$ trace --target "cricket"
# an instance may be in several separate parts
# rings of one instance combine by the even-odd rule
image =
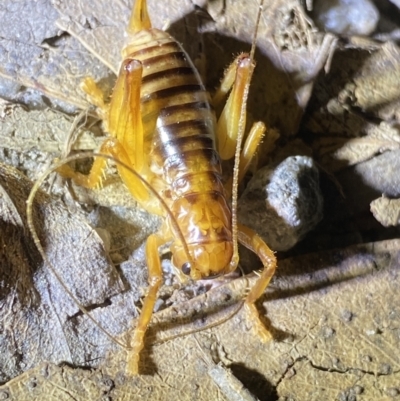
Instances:
[[[127,345],[127,375],[139,374],[140,355],[163,277],[159,252],[159,246],[169,244],[173,264],[181,281],[210,279],[236,271],[239,261],[238,242],[253,251],[262,262],[263,268],[254,286],[250,288],[243,305],[261,339],[268,340],[271,336],[260,320],[255,301],[263,294],[275,272],[277,262],[274,253],[255,231],[237,222],[238,186],[248,169],[267,127],[261,122],[254,123],[247,135],[246,131],[246,111],[248,95],[255,63],[254,57],[258,27],[264,1],[260,1],[253,42],[249,53],[240,54],[227,69],[219,87],[213,96],[208,93],[193,63],[181,45],[167,32],[152,27],[145,0],[136,0],[129,20],[125,45],[122,50],[122,61],[110,102],[105,102],[103,94],[92,78],[86,77],[81,86],[93,105],[99,109],[108,136],[94,156],[93,166],[87,176],[77,172],[63,162],[56,165],[58,173],[84,187],[93,188],[100,186],[107,163],[111,158],[116,161],[119,176],[137,203],[149,213],[159,215],[163,222],[160,229],[147,238],[145,252],[148,271],[148,290],[144,298],[141,311]],[[222,163],[226,160],[235,160],[231,179],[224,183],[222,177]],[[28,201],[28,216],[34,195],[35,187]],[[37,237],[31,220],[30,229],[37,244]],[[219,116],[215,115],[214,109],[223,109]]]

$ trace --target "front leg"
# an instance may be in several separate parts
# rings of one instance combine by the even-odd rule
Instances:
[[[128,351],[127,362],[127,373],[131,375],[137,375],[139,370],[139,365],[140,353],[144,346],[144,337],[153,313],[154,306],[157,299],[157,294],[162,282],[162,272],[160,259],[158,251],[159,246],[166,242],[164,238],[159,234],[153,234],[148,237],[146,244],[146,262],[147,262],[149,278],[148,277],[149,286],[148,291],[145,297],[142,309],[133,335],[130,342],[130,350]]]
[[[259,314],[254,304],[259,297],[263,294],[275,272],[277,263],[276,258],[273,252],[257,234],[252,230],[245,226],[238,224],[238,239],[240,243],[258,255],[263,264],[264,268],[255,284],[251,289],[246,298],[244,304],[245,308],[249,313],[256,325],[257,334],[265,341],[270,340],[272,336],[262,323],[260,320]]]

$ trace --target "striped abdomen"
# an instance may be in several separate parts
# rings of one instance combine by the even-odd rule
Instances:
[[[231,213],[224,196],[224,190],[221,181],[221,165],[215,144],[215,115],[209,103],[209,97],[194,66],[182,48],[169,34],[155,29],[142,31],[132,37],[131,41],[124,51],[124,58],[140,60],[143,66],[141,94],[141,111],[145,137],[145,152],[150,155],[149,160],[151,170],[159,173],[171,198],[170,207],[186,240],[198,274],[192,271],[192,277],[206,276],[216,273],[223,273],[231,258]],[[179,267],[188,260],[181,248],[181,244],[176,241],[172,248],[175,264]]]

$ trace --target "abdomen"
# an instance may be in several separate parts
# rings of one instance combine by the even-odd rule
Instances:
[[[168,33],[154,29],[147,31],[141,31],[133,37],[130,45],[125,48],[124,57],[140,60],[143,65],[143,71],[141,93],[141,111],[145,136],[146,152],[149,152],[151,170],[159,173],[163,180],[171,198],[171,208],[189,244],[195,242],[207,242],[211,241],[230,240],[230,211],[225,199],[223,186],[221,182],[221,165],[215,142],[215,115],[209,103],[209,96],[202,83],[199,75],[185,51]],[[208,224],[210,219],[221,219],[219,231],[200,230],[199,224],[186,216],[197,214],[202,214],[197,220],[206,218]],[[207,203],[217,205],[217,217],[207,209]]]

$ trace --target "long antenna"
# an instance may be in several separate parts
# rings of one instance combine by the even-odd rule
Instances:
[[[253,60],[254,60],[254,56],[256,48],[256,44],[259,26],[260,21],[263,10],[263,8],[264,0],[260,0],[259,6],[259,10],[257,16],[255,28],[253,36],[251,49],[250,54],[250,59]]]
[[[126,349],[131,349],[131,347],[119,341],[105,329],[93,318],[91,314],[79,301],[64,283],[62,279],[48,258],[37,234],[33,219],[32,214],[33,201],[40,187],[49,174],[65,164],[72,161],[90,157],[99,157],[112,160],[119,165],[125,168],[138,178],[146,187],[158,200],[168,215],[174,232],[181,242],[190,262],[192,262],[191,256],[188,250],[187,244],[175,218],[166,203],[146,179],[145,179],[131,167],[120,161],[112,156],[104,154],[89,152],[85,152],[78,155],[71,156],[57,162],[46,171],[34,184],[27,200],[27,223],[34,242],[44,261],[50,270],[57,279],[65,291],[77,305],[81,312],[87,316],[109,339],[122,347]]]
[[[254,57],[259,23],[263,9],[264,0],[261,0],[259,4],[259,10],[257,15],[255,31],[254,32],[250,54],[249,61],[250,59],[251,66],[249,66],[249,75],[244,92],[242,105],[240,112],[239,127],[235,152],[232,183],[232,230],[233,252],[233,256],[230,264],[237,266],[239,258],[238,255],[238,242],[237,219],[238,192],[240,159],[245,128],[246,124],[247,104],[250,83],[254,67]]]

